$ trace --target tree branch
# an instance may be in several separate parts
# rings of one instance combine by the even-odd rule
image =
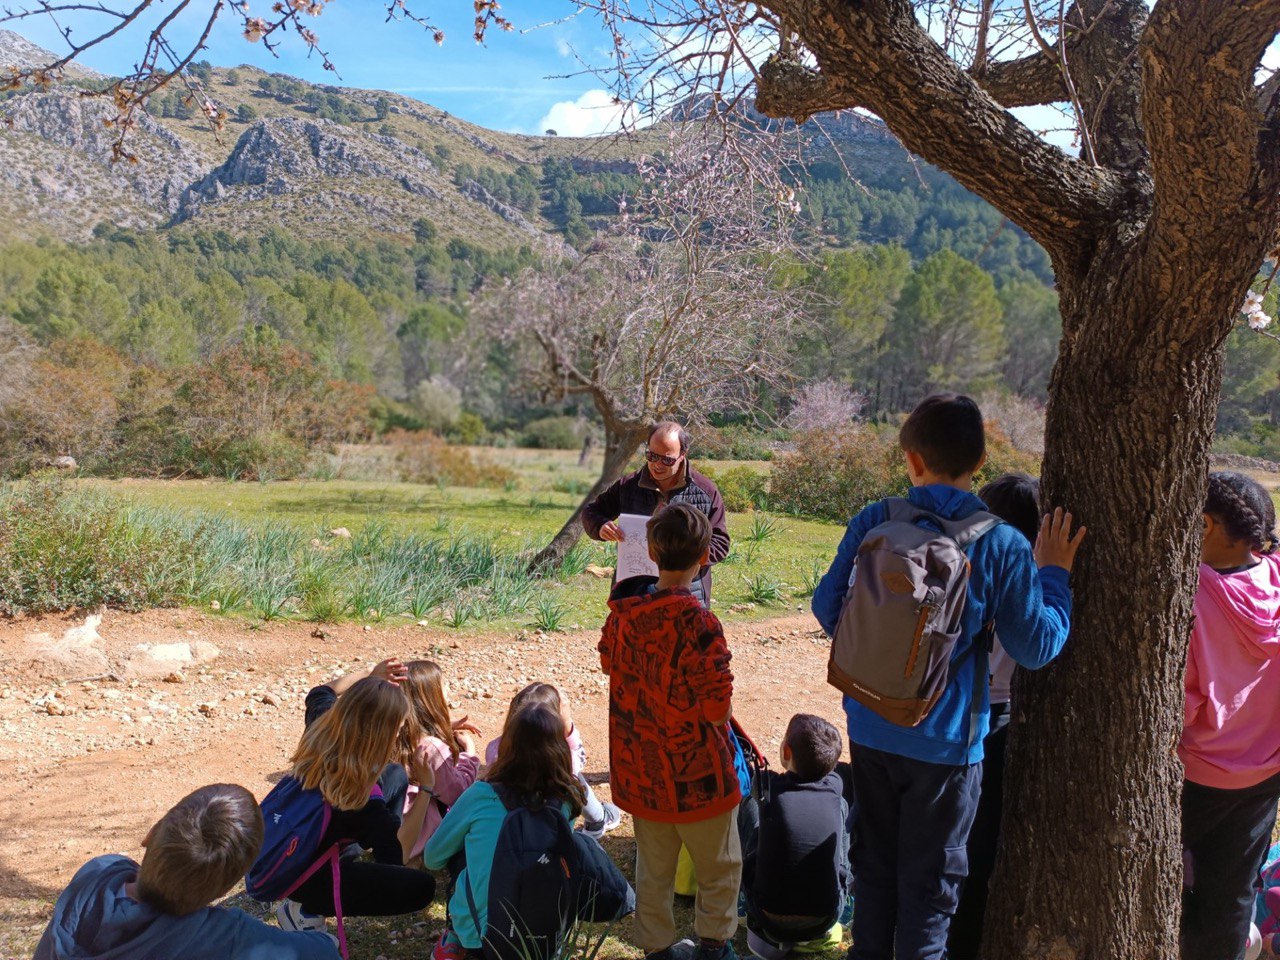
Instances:
[[[977,65],[969,72],[974,80],[999,104],[1007,108],[1058,103],[1069,98],[1061,73],[1055,44],[1051,56],[1042,51],[1014,60],[988,63],[980,72]]]
[[[1005,110],[919,26],[910,0],[866,0],[855,4],[840,0],[766,0],[767,6],[797,34],[818,63],[817,75],[800,82],[794,65],[786,70],[789,92],[809,92],[805,110],[838,103],[863,105],[882,117],[907,148],[955,176],[958,181],[1002,211],[1056,257],[1074,257],[1090,245],[1093,232],[1109,220],[1122,197],[1122,180],[1110,170],[1088,166],[1046,143]],[[762,70],[758,107],[768,115],[795,116],[780,109],[785,102],[774,78]]]
[[[1240,230],[1270,232],[1280,183],[1280,140],[1259,107],[1254,78],[1262,56],[1280,28],[1280,0],[1245,0],[1233,3],[1205,3],[1198,0],[1158,0],[1140,40],[1139,55],[1142,80],[1141,110],[1150,150],[1155,207],[1146,231],[1166,264],[1182,250],[1213,247],[1230,236],[1238,240]]]

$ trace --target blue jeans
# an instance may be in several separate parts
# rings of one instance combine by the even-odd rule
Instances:
[[[968,871],[966,844],[978,803],[983,765],[955,766],[928,763],[854,744],[852,768],[857,803],[852,860],[855,874],[852,960],[946,960],[949,924],[957,906],[960,886]]]

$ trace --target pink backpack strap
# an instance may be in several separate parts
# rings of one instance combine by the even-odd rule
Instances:
[[[340,892],[340,851],[343,843],[335,843],[303,872],[281,895],[281,899],[286,899],[323,866],[327,864],[331,866],[332,888],[338,934],[339,947],[341,955],[345,960],[348,956],[348,951]]]

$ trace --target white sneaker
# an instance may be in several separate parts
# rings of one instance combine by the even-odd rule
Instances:
[[[278,904],[275,911],[278,923],[281,929],[292,932],[305,931],[326,931],[326,917],[305,913],[297,901],[285,899]]]
[[[603,811],[603,819],[598,821],[583,821],[582,831],[593,839],[598,841],[602,839],[605,833],[616,828],[621,825],[622,817],[622,811],[615,805],[605,801],[602,805]]]

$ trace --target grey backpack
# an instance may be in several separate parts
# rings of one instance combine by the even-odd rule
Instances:
[[[971,567],[964,549],[1003,521],[982,510],[960,520],[949,520],[919,508],[902,498],[884,500],[888,518],[868,532],[858,550],[854,573],[833,638],[828,669],[828,682],[882,717],[900,726],[915,727],[927,716],[945,690],[951,674],[951,661],[960,633]],[[972,645],[975,653],[989,632]]]

